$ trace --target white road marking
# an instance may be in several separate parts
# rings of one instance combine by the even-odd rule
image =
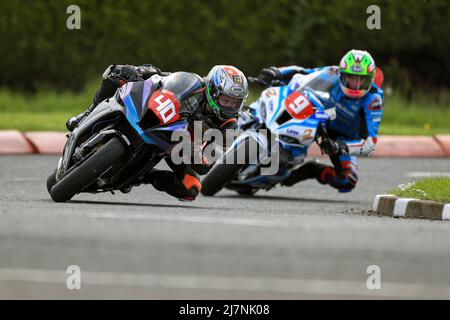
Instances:
[[[143,220],[171,222],[203,223],[210,224],[219,224],[238,225],[251,226],[274,227],[289,227],[290,223],[288,221],[255,219],[235,218],[212,217],[194,216],[177,216],[161,215],[139,214],[108,213],[86,213],[86,216],[90,218],[101,219],[124,220]]]
[[[289,217],[285,217],[271,220],[258,218],[254,219],[246,218],[235,218],[233,217],[227,218],[215,216],[192,216],[170,215],[131,213],[115,213],[111,212],[107,213],[61,212],[39,212],[25,211],[20,214],[55,216],[67,216],[80,218],[103,219],[122,221],[144,221],[167,222],[177,222],[194,223],[215,224],[236,225],[247,226],[270,227],[284,227],[282,228],[292,227],[292,219]]]
[[[315,279],[283,278],[231,277],[219,276],[184,275],[155,274],[143,273],[85,272],[81,271],[81,291],[88,290],[87,286],[92,285],[123,287],[140,287],[174,289],[192,289],[230,291],[265,292],[290,293],[324,295],[344,295],[358,297],[386,297],[409,298],[422,298],[427,297],[450,298],[450,285],[431,285],[416,283],[393,283],[383,282],[380,290],[368,290],[366,286],[366,280],[356,281],[346,281]],[[65,289],[67,275],[65,271],[55,270],[23,269],[6,269],[0,269],[0,281],[10,281],[61,284],[61,288]]]
[[[397,199],[395,202],[393,214],[393,217],[404,217],[406,212],[407,204],[411,201],[416,200],[417,199],[405,198],[400,198],[402,199]]]
[[[26,182],[41,181],[41,182],[45,180],[41,178],[11,178],[7,178],[5,179],[0,179],[0,181],[7,182]]]
[[[417,178],[428,177],[437,177],[439,176],[450,177],[450,172],[411,172],[406,175],[409,177]]]

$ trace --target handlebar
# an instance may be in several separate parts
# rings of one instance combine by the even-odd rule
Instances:
[[[248,82],[254,84],[267,85],[269,84],[256,77],[247,77]]]
[[[255,77],[247,77],[248,82],[252,84],[257,84],[262,86],[266,88],[273,86],[279,86],[284,84],[281,81],[277,80],[275,80],[269,83],[259,78]]]

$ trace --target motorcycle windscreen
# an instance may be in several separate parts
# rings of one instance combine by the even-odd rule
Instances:
[[[339,80],[339,74],[332,69],[324,69],[313,73],[306,76],[302,85],[295,91],[301,91],[308,88],[314,91],[329,92],[336,84]]]
[[[173,93],[174,97],[180,102],[180,114],[191,114],[203,103],[204,99],[204,94],[203,92],[205,89],[202,79],[197,75],[193,73],[183,72],[177,72],[162,78],[162,85],[163,89]]]

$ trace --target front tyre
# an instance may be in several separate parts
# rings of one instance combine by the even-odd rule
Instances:
[[[242,165],[235,165],[219,164],[215,166],[205,178],[202,182],[202,186],[201,193],[205,196],[213,196],[221,190],[230,180],[230,178],[234,177],[242,167]]]
[[[249,140],[247,140],[236,147],[227,151],[224,156],[221,163],[216,164],[204,179],[202,182],[202,186],[201,193],[205,196],[213,196],[221,190],[224,186],[235,178],[238,172],[247,166],[246,164],[234,164],[238,154],[245,154],[245,163],[250,163],[251,159],[254,158],[249,155]]]
[[[55,202],[64,202],[69,200],[78,193],[98,179],[105,171],[120,160],[125,154],[127,150],[123,143],[116,137],[114,137],[96,151],[87,159],[51,187],[50,194],[52,198]],[[48,180],[51,180],[51,175]]]
[[[51,188],[57,183],[56,178],[56,171],[57,173],[56,169],[50,176],[48,176],[46,183],[47,189],[49,193],[51,192]]]

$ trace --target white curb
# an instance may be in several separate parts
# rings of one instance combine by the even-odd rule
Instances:
[[[393,212],[393,216],[396,217],[405,217],[407,206],[410,201],[414,201],[417,199],[409,198],[404,198],[400,199],[396,199]]]
[[[450,204],[446,204],[430,201],[426,201],[410,198],[399,198],[393,195],[386,195],[376,195],[373,204],[373,211],[383,215],[398,218],[422,218],[434,220],[450,220]]]
[[[447,205],[444,205],[442,216],[442,220],[450,220],[450,204],[445,204]]]
[[[375,199],[374,200],[373,207],[373,211],[377,211],[378,206],[380,198],[383,197],[394,197],[393,195],[385,194],[381,195],[376,195]]]

